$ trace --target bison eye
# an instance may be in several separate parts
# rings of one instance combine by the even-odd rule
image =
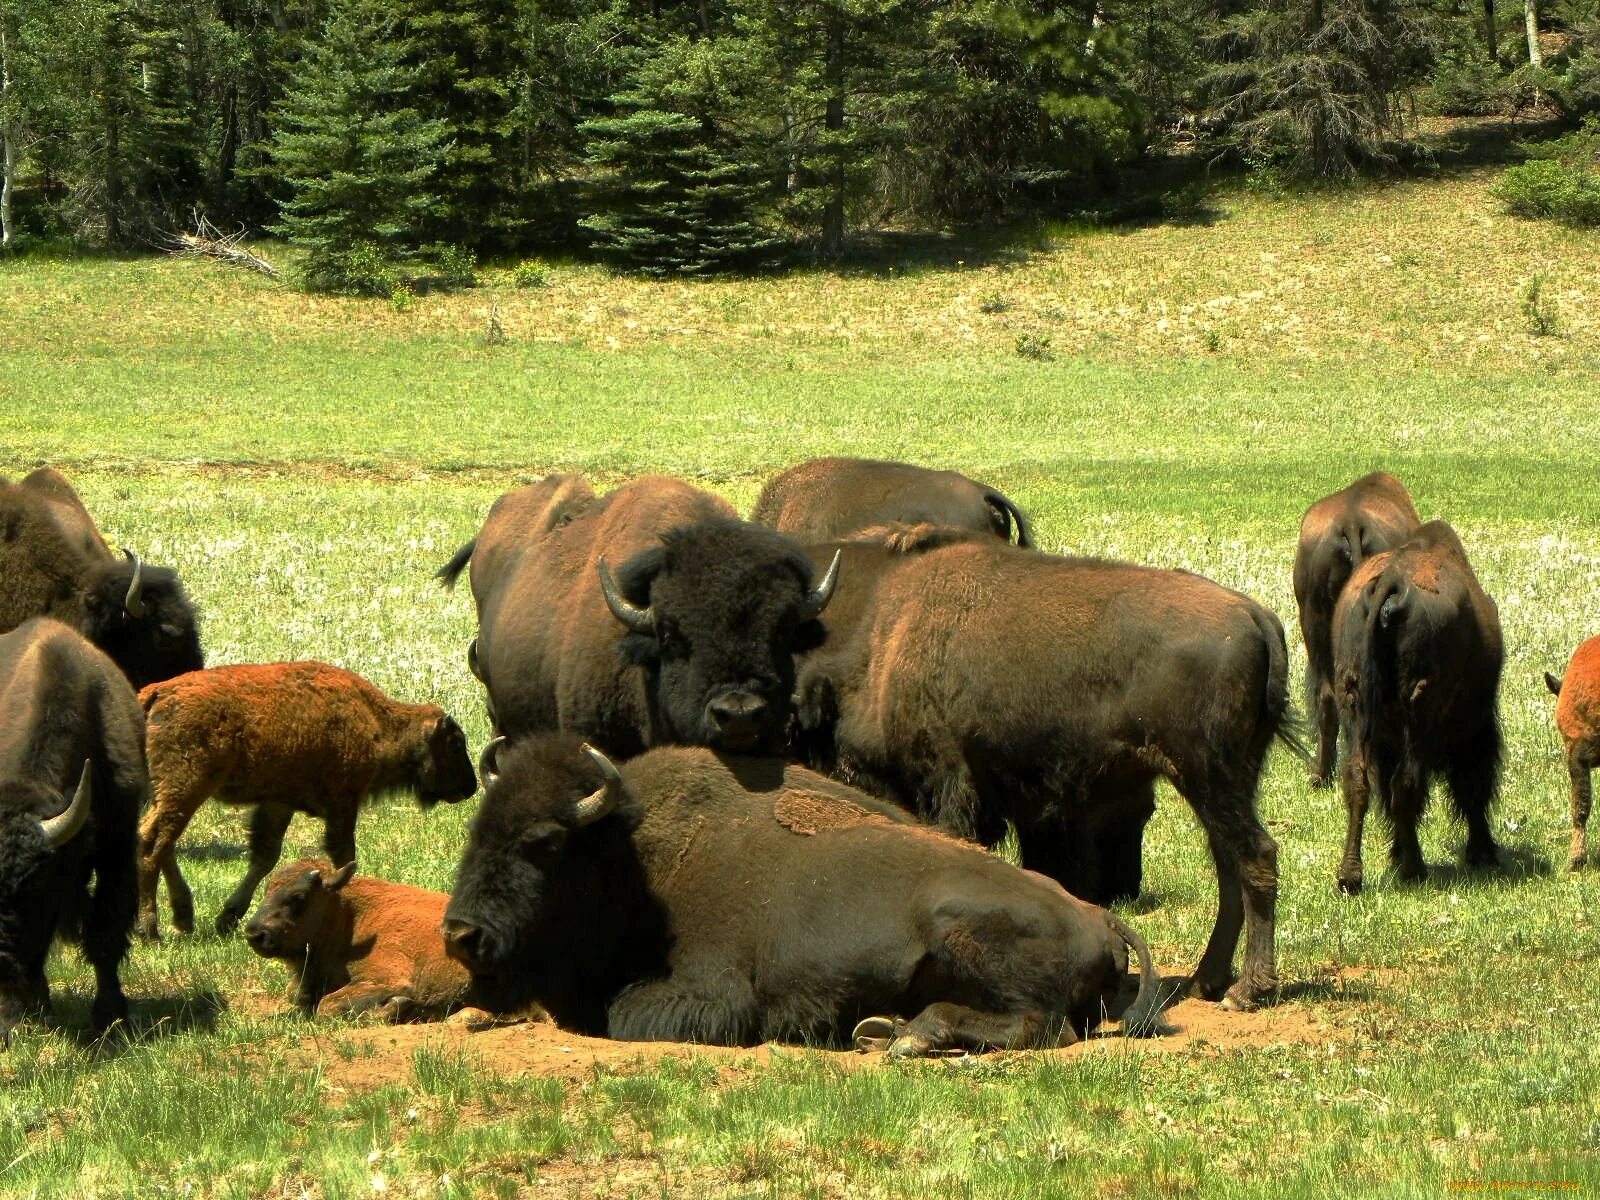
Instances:
[[[657,638],[660,654],[666,658],[685,658],[689,656],[690,648],[688,641],[676,627],[671,625],[663,625],[657,632]]]
[[[522,835],[520,846],[523,857],[531,862],[543,862],[560,853],[564,846],[567,836],[567,829],[552,822],[542,822]]]

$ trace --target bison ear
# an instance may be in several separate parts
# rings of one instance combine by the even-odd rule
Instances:
[[[351,861],[340,868],[323,881],[323,886],[330,891],[337,891],[343,888],[350,880],[356,872],[357,866],[356,861]]]

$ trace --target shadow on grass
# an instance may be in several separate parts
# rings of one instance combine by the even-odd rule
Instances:
[[[205,842],[181,844],[177,852],[180,858],[196,861],[232,861],[244,858],[248,849],[246,845],[230,842]]]
[[[1448,175],[1464,173],[1485,167],[1512,165],[1524,161],[1528,155],[1520,148],[1520,143],[1542,141],[1572,129],[1573,121],[1541,114],[1538,118],[1522,119],[1507,116],[1456,120],[1446,132],[1424,142],[1429,155],[1417,161],[1411,171],[1401,167],[1400,174]]]
[[[96,1035],[89,1026],[90,997],[86,994],[58,997],[55,1003],[57,1028],[80,1048],[101,1057],[113,1057],[131,1048],[195,1030],[211,1032],[228,1006],[226,998],[213,988],[192,993],[130,999],[129,1019],[103,1036]]]

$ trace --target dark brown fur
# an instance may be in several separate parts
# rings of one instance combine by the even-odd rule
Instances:
[[[218,931],[230,932],[247,909],[257,886],[279,859],[284,834],[295,811],[323,820],[327,853],[341,863],[354,861],[356,817],[361,803],[386,790],[413,789],[424,803],[462,800],[476,791],[476,780],[460,728],[439,706],[396,702],[356,674],[320,662],[228,666],[190,673],[144,689],[138,696],[148,717],[148,747],[154,800],[140,827],[139,934],[147,938],[157,937],[157,873],[166,878],[175,929],[188,933],[193,927],[193,897],[176,863],[176,845],[194,813],[209,796],[233,805],[252,805],[249,870],[218,916]]]
[[[1034,545],[1027,517],[1013,501],[994,489],[958,473],[898,462],[833,457],[811,460],[792,467],[768,481],[757,501],[750,519],[810,543],[845,538],[870,527],[896,523],[946,525],[992,534],[1005,542],[1014,536],[1019,547]]]
[[[1568,866],[1575,871],[1584,866],[1587,858],[1586,828],[1592,805],[1591,772],[1600,762],[1600,637],[1587,639],[1575,651],[1562,680],[1546,674],[1547,685],[1558,697],[1554,719],[1564,742],[1564,755],[1571,786],[1572,835]]]
[[[1306,687],[1308,708],[1317,729],[1316,762],[1309,781],[1318,788],[1332,783],[1338,746],[1338,714],[1333,685],[1333,620],[1336,603],[1353,570],[1371,556],[1394,547],[1414,533],[1421,523],[1409,493],[1398,478],[1376,471],[1313,504],[1303,516],[1293,569],[1293,581],[1302,633],[1308,656]]]
[[[1496,700],[1504,655],[1496,606],[1477,581],[1456,532],[1442,521],[1431,521],[1397,547],[1367,559],[1355,570],[1340,596],[1334,615],[1335,688],[1347,758],[1342,778],[1348,831],[1338,878],[1341,889],[1354,894],[1364,885],[1360,837],[1372,793],[1392,829],[1391,861],[1402,879],[1421,880],[1427,872],[1416,835],[1434,773],[1444,773],[1456,815],[1467,824],[1466,861],[1474,867],[1494,864],[1498,851],[1488,821],[1496,790],[1502,749]]]

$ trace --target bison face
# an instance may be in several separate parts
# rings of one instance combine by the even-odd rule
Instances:
[[[453,718],[443,714],[428,730],[419,773],[418,795],[425,808],[441,802],[454,803],[472,796],[477,790],[478,783],[463,731]]]
[[[84,599],[87,619],[84,634],[116,662],[136,690],[204,666],[196,614],[174,571],[144,564],[130,553],[124,562],[109,562],[90,582]]]
[[[357,868],[352,861],[335,872],[323,862],[312,865],[299,861],[279,871],[269,885],[263,901],[245,928],[246,941],[255,952],[263,957],[304,960],[329,912],[337,903],[332,897],[347,884]]]
[[[30,782],[18,781],[0,784],[0,909],[0,1041],[8,1040],[12,1029],[23,1020],[42,1013],[48,1005],[48,990],[44,972],[45,962],[61,916],[63,901],[82,885],[71,877],[78,858],[67,847],[87,823],[90,807],[90,783],[87,768],[71,803],[51,790]]]
[[[795,656],[818,647],[827,633],[819,618],[837,582],[838,557],[821,581],[813,583],[811,564],[797,544],[782,535],[741,522],[723,520],[682,527],[664,534],[661,545],[629,559],[613,577],[602,559],[602,592],[612,612],[629,631],[618,646],[625,659],[645,670],[654,742],[696,744],[736,753],[782,753],[786,743],[795,681]]]

